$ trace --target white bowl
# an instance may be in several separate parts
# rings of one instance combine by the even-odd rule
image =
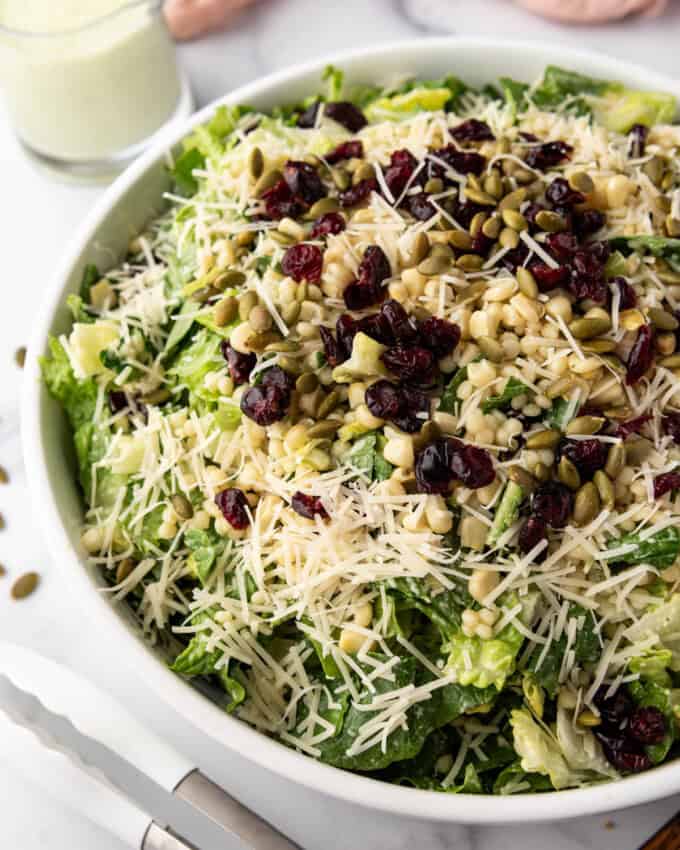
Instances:
[[[50,286],[34,325],[26,366],[22,412],[24,455],[34,503],[40,505],[40,517],[52,556],[101,635],[106,635],[118,647],[122,662],[139,674],[189,722],[238,754],[301,784],[363,806],[414,817],[466,823],[533,822],[591,814],[646,802],[680,791],[680,760],[640,775],[584,789],[506,797],[443,794],[393,786],[327,766],[283,746],[228,715],[168,669],[140,635],[124,605],[115,607],[96,589],[104,585],[100,576],[87,565],[79,544],[82,504],[75,477],[70,434],[64,417],[41,383],[38,358],[46,352],[48,334],[62,334],[71,322],[65,304],[66,295],[77,290],[84,265],[93,262],[105,270],[121,258],[129,240],[161,206],[161,196],[168,182],[163,166],[165,152],[194,126],[210,118],[215,103],[196,114],[179,132],[165,138],[116,180],[80,226]],[[247,104],[263,109],[298,100],[319,88],[321,72],[329,61],[345,70],[349,82],[381,81],[408,73],[427,79],[453,73],[475,85],[492,82],[501,75],[532,81],[551,63],[636,87],[680,93],[680,82],[624,62],[559,46],[489,40],[448,38],[413,41],[349,52],[279,72],[232,92],[218,103]]]

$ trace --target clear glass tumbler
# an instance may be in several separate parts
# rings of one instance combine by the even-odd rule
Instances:
[[[178,67],[174,45],[165,26],[160,0],[0,0],[0,82],[13,126],[23,146],[43,164],[70,176],[91,179],[111,177],[136,156],[162,129],[191,113],[192,103],[189,88]]]

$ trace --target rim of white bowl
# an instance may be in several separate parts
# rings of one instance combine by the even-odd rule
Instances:
[[[71,585],[87,600],[87,613],[119,645],[127,669],[135,665],[135,675],[145,678],[159,697],[198,730],[247,759],[293,782],[349,803],[398,815],[455,823],[523,823],[562,819],[601,813],[660,799],[680,791],[680,759],[638,775],[585,788],[515,796],[451,795],[396,786],[332,767],[292,750],[230,716],[170,671],[131,630],[95,586],[80,562],[82,555],[72,546],[59,515],[55,495],[49,482],[41,433],[41,398],[43,391],[38,358],[46,352],[47,340],[57,309],[62,305],[65,284],[101,221],[144,172],[197,125],[208,119],[217,105],[244,103],[278,85],[321,70],[328,64],[343,66],[396,53],[405,58],[427,51],[473,51],[478,50],[525,51],[544,60],[598,65],[609,78],[634,78],[642,87],[672,91],[680,97],[680,81],[637,65],[589,51],[535,42],[467,37],[438,37],[387,43],[378,47],[348,50],[273,73],[237,89],[205,106],[177,129],[164,136],[114,181],[77,229],[46,292],[31,332],[24,376],[21,410],[23,454],[33,502],[40,505],[40,524],[54,560],[63,569]]]

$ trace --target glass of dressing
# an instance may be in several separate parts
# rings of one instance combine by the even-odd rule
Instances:
[[[178,67],[174,45],[165,26],[160,0],[0,0],[0,88],[4,91],[9,117],[23,146],[44,165],[68,175],[88,179],[105,179],[114,175],[145,148],[162,130],[189,115],[193,106],[189,88]]]

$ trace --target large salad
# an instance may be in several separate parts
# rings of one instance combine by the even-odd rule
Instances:
[[[224,106],[187,138],[171,163],[167,211],[132,241],[123,263],[106,271],[87,267],[79,295],[71,295],[72,331],[52,341],[42,369],[47,385],[70,419],[86,511],[81,545],[109,581],[111,598],[131,605],[145,633],[168,653],[174,671],[207,689],[228,713],[317,760],[383,780],[443,792],[510,794],[581,786],[648,769],[674,756],[680,711],[680,135],[675,99],[551,67],[531,86],[507,78],[478,90],[455,78],[349,88],[338,69],[326,70],[327,93],[266,113]]]

